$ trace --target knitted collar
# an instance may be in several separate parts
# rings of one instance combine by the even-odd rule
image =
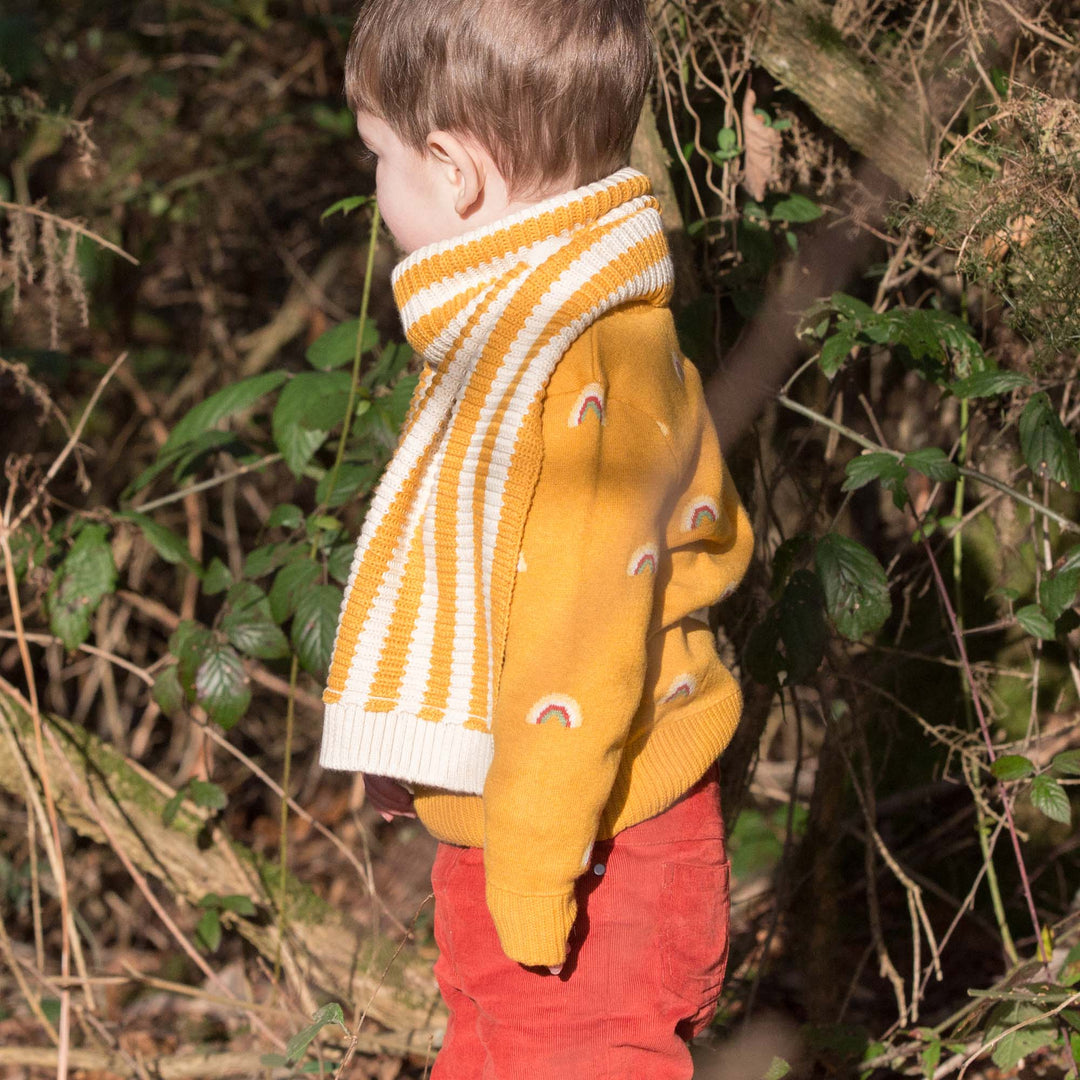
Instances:
[[[603,180],[546,201],[470,233],[417,250],[394,269],[393,285],[408,340],[427,361],[396,452],[377,487],[359,539],[347,585],[326,691],[322,763],[478,794],[491,758],[490,721],[498,690],[511,597],[525,519],[539,475],[542,453],[540,415],[544,391],[555,365],[574,339],[604,312],[629,301],[668,302],[673,274],[657,206],[644,175],[626,168]]]

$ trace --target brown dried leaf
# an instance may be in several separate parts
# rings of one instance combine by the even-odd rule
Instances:
[[[748,88],[744,98],[742,113],[743,138],[745,147],[743,185],[754,200],[763,200],[768,185],[779,180],[778,162],[781,143],[780,133],[765,124],[754,112],[756,96],[753,90]]]

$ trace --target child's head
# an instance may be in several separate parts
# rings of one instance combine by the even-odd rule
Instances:
[[[477,148],[497,174],[508,201],[520,205],[600,179],[625,165],[652,69],[653,50],[645,0],[368,0],[357,19],[346,61],[346,93],[367,143],[382,141],[421,159],[452,157],[454,148],[441,138],[432,142],[432,133],[447,133],[450,143]],[[380,205],[385,197],[380,177]]]

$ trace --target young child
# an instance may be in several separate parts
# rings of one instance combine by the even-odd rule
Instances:
[[[727,955],[728,873],[714,763],[731,736],[742,707],[737,683],[720,662],[702,611],[735,588],[753,546],[748,523],[721,457],[696,370],[680,354],[668,305],[673,275],[656,201],[644,175],[624,167],[654,61],[645,0],[370,0],[358,17],[347,59],[347,92],[362,139],[377,160],[377,197],[384,219],[406,254],[392,281],[407,336],[424,364],[398,447],[371,501],[352,565],[328,679],[321,764],[364,772],[369,800],[387,816],[414,812],[441,842],[434,867],[436,974],[451,1017],[432,1075],[437,1080],[583,1080],[691,1077],[686,1041],[710,1021]]]

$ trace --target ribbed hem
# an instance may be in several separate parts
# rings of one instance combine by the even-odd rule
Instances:
[[[576,901],[572,889],[564,895],[552,896],[524,896],[498,888],[489,883],[486,888],[486,900],[504,951],[510,959],[527,966],[554,966],[563,963],[566,955],[568,937],[576,916]]]
[[[663,812],[700,779],[728,745],[741,716],[742,697],[736,681],[729,675],[732,691],[707,709],[676,718],[667,718],[650,731],[644,746],[637,752],[630,746],[624,752],[624,762],[618,773],[600,824],[600,836],[613,836],[624,829]],[[627,769],[626,756],[632,759]]]
[[[355,704],[338,703],[325,706],[322,740],[319,761],[324,768],[364,772],[467,794],[481,794],[493,753],[493,742],[490,733],[465,728],[449,720],[429,721],[404,712],[371,712]]]

